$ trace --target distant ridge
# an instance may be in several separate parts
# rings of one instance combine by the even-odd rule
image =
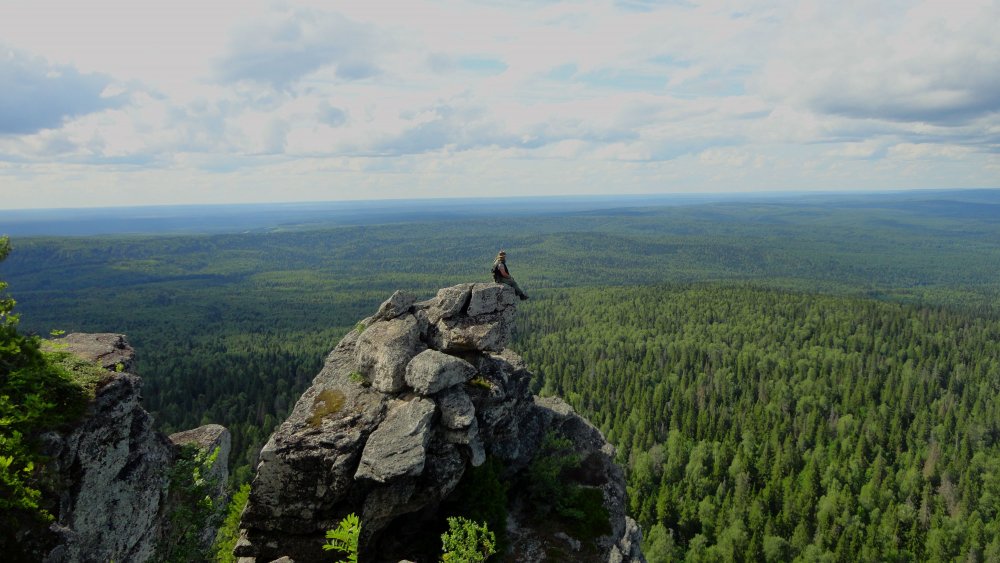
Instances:
[[[498,214],[513,216],[591,212],[713,203],[756,201],[845,205],[884,202],[946,201],[955,202],[1000,204],[1000,189],[934,190],[870,193],[824,193],[788,192],[748,193],[595,195],[489,198],[460,198],[235,204],[110,207],[0,210],[0,233],[16,236],[80,236],[130,234],[205,234],[365,225],[442,220],[459,220]]]

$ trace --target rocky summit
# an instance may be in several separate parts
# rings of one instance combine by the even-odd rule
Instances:
[[[488,462],[501,468],[506,483],[521,484],[554,439],[570,450],[575,464],[557,478],[597,499],[598,532],[582,533],[576,527],[560,528],[557,520],[539,517],[525,487],[510,486],[506,495],[507,522],[503,531],[508,545],[504,561],[645,561],[640,550],[641,531],[625,513],[625,482],[621,469],[613,462],[614,450],[597,429],[560,399],[534,397],[529,389],[532,377],[521,358],[507,348],[518,302],[511,287],[492,283],[468,283],[441,289],[433,299],[420,302],[408,292],[396,292],[336,345],[312,384],[262,450],[235,553],[241,563],[268,562],[281,558],[304,562],[336,559],[322,549],[325,533],[351,512],[361,519],[361,561],[438,560],[440,527],[462,479]]]

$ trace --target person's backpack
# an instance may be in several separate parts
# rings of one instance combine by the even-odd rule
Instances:
[[[499,271],[499,262],[495,260],[491,269],[491,273],[493,277],[494,281],[496,281],[501,277]]]

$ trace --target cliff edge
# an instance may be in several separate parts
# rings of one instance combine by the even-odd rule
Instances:
[[[330,553],[321,551],[325,533],[351,512],[359,514],[362,523],[361,560],[369,561],[431,560],[439,525],[456,502],[452,495],[468,475],[487,462],[498,469],[506,491],[505,561],[645,561],[640,549],[641,531],[626,513],[625,478],[613,459],[615,451],[596,428],[559,398],[537,398],[530,393],[530,375],[520,357],[506,348],[518,302],[510,286],[468,283],[441,289],[434,298],[420,303],[405,291],[396,293],[336,345],[310,387],[263,448],[235,552],[241,563],[266,562],[285,556],[300,562],[330,560]],[[585,515],[572,506],[562,511],[597,525],[563,527],[553,507],[563,499],[542,499],[541,514],[535,478],[544,467],[561,467],[554,476],[575,497],[597,499]],[[557,462],[544,464],[559,449]]]
[[[58,348],[107,370],[83,418],[68,428],[47,432],[40,439],[46,462],[47,482],[54,497],[48,501],[55,521],[42,531],[26,525],[21,532],[24,553],[15,555],[5,553],[9,560],[44,561],[48,563],[91,561],[121,561],[140,562],[156,559],[159,543],[172,535],[169,517],[177,502],[171,494],[169,475],[183,444],[193,444],[203,449],[219,448],[219,454],[209,471],[220,487],[211,494],[216,499],[223,498],[230,442],[229,430],[216,424],[168,437],[154,429],[152,417],[141,406],[141,379],[133,373],[135,366],[134,351],[123,335],[107,333],[92,334],[74,333],[55,341]],[[204,531],[203,545],[209,546],[216,532],[214,528]]]

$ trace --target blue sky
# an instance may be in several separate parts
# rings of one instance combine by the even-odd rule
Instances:
[[[172,2],[7,0],[0,5],[0,200],[5,208],[559,194],[874,190],[1000,186],[1000,1],[983,1],[572,1],[380,2],[176,0]]]

